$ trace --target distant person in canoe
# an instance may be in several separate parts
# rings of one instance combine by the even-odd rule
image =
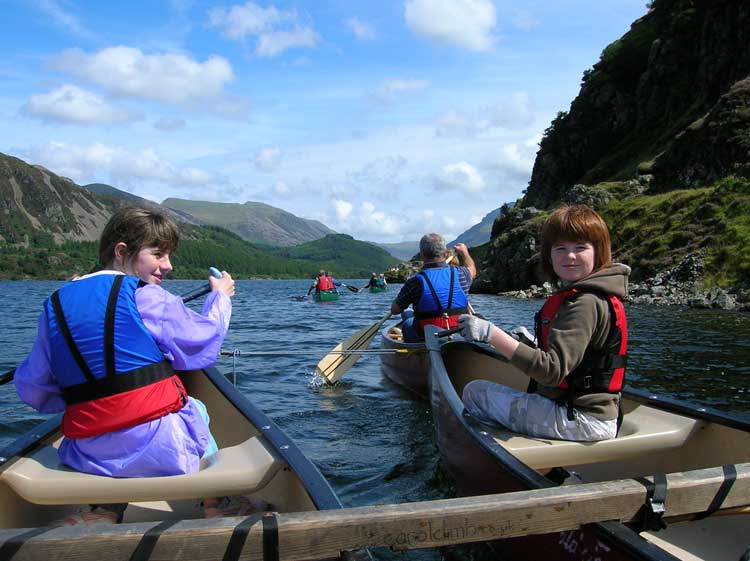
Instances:
[[[463,258],[464,266],[453,267],[446,263],[448,252],[444,239],[438,233],[431,233],[423,236],[420,241],[420,256],[424,263],[421,271],[406,281],[391,306],[391,314],[402,314],[402,330],[405,342],[418,342],[424,340],[424,325],[431,324],[446,328],[458,326],[458,317],[468,311],[468,295],[470,286],[477,273],[474,262],[465,244],[461,243],[456,244],[454,250]],[[413,310],[406,310],[410,305]]]
[[[374,271],[366,284],[359,290],[370,289],[381,291],[387,290],[387,284],[384,276],[382,273],[379,277]]]
[[[169,216],[146,209],[127,207],[118,209],[106,225],[99,242],[99,265],[91,272],[65,284],[45,301],[32,351],[16,370],[15,383],[19,398],[42,413],[64,412],[61,426],[64,436],[58,452],[61,462],[75,470],[91,474],[123,478],[178,475],[198,472],[201,459],[215,453],[218,449],[209,429],[209,418],[204,404],[188,395],[175,371],[201,369],[214,364],[229,326],[236,283],[225,270],[221,278],[208,277],[211,289],[200,314],[188,309],[180,299],[160,286],[173,268],[170,259],[179,242],[178,226]],[[115,522],[121,520],[125,505],[96,505],[64,520],[60,524]],[[216,514],[229,498],[205,500],[205,515]]]
[[[321,269],[316,279],[314,280],[307,293],[309,295],[314,290],[318,293],[324,292],[325,293],[338,293],[337,287],[342,286],[342,283],[333,278],[330,272]]]
[[[523,344],[488,321],[469,315],[461,315],[462,335],[467,339],[489,343],[531,379],[533,393],[522,392],[485,380],[474,380],[464,388],[463,399],[467,410],[481,421],[499,424],[511,430],[537,437],[579,441],[596,441],[614,438],[617,434],[620,392],[624,383],[627,340],[627,323],[621,299],[626,295],[630,267],[612,263],[609,232],[606,223],[596,212],[584,205],[562,207],[553,212],[543,227],[541,252],[544,270],[558,283],[559,290],[548,299],[537,316],[536,335],[538,348]]]

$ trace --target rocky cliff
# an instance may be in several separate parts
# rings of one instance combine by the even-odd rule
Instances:
[[[537,265],[538,228],[549,210],[563,203],[586,203],[597,209],[611,225],[614,256],[633,266],[633,279],[646,283],[665,278],[687,258],[698,260],[691,286],[707,290],[714,286],[744,287],[750,280],[750,270],[746,270],[743,257],[732,263],[734,252],[745,253],[743,244],[750,239],[750,192],[750,3],[745,0],[654,0],[647,14],[632,24],[629,32],[603,50],[600,60],[583,74],[581,90],[567,112],[560,112],[543,135],[527,191],[517,207],[494,223],[488,258],[473,289],[483,291],[512,291],[545,282]]]

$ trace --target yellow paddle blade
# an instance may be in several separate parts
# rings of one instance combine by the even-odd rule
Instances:
[[[381,327],[391,316],[390,312],[376,323],[365,328],[359,331],[340,343],[327,355],[319,362],[316,368],[317,374],[323,378],[327,383],[332,384],[341,378],[345,372],[355,364],[358,359],[362,356],[361,353],[352,352],[348,354],[334,354],[338,351],[357,351],[366,350],[369,346]]]

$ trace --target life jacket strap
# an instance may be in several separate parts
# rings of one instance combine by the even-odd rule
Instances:
[[[170,361],[165,360],[130,371],[84,383],[62,388],[62,395],[67,405],[72,405],[106,397],[136,389],[168,378],[174,375],[174,371]]]

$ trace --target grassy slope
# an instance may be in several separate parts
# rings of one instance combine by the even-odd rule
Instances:
[[[727,286],[750,282],[750,181],[729,177],[710,186],[698,189],[679,190],[657,195],[643,195],[620,200],[614,199],[602,213],[610,226],[615,257],[623,262],[638,265],[636,280],[645,278],[675,265],[690,252],[699,249],[704,252],[707,272],[705,279],[707,285]],[[616,194],[618,183],[602,184]]]

